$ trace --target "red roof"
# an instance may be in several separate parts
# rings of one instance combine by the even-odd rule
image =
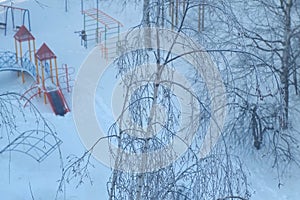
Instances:
[[[25,41],[35,40],[34,36],[32,35],[24,25],[22,25],[14,36],[14,38],[20,42]]]
[[[47,60],[54,58],[56,58],[56,56],[44,42],[41,47],[38,50],[36,54],[36,55],[38,59],[38,60],[42,61]]]

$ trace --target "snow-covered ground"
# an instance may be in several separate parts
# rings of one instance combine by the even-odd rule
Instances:
[[[80,45],[80,37],[73,31],[78,31],[82,29],[83,23],[83,18],[80,12],[80,1],[69,1],[68,12],[65,12],[64,1],[60,0],[38,0],[42,4],[37,4],[35,1],[15,0],[13,5],[25,8],[30,9],[32,33],[36,39],[36,47],[39,48],[44,41],[58,57],[58,65],[67,64],[75,69],[74,77],[81,64],[93,47],[91,45],[86,49]],[[53,200],[57,189],[57,181],[60,177],[60,164],[58,154],[55,150],[47,159],[40,163],[20,153],[0,154],[0,200],[11,200],[32,199],[30,192],[29,186],[30,184],[36,200]],[[244,161],[250,172],[251,188],[254,192],[252,196],[252,200],[296,200],[300,199],[300,192],[299,188],[300,173],[299,168],[294,168],[290,169],[285,178],[281,181],[283,185],[279,188],[275,170],[270,170],[269,166],[263,165],[264,160],[251,158]],[[41,111],[44,116],[54,125],[59,137],[63,142],[61,146],[63,154],[63,158],[70,154],[81,155],[85,150],[77,134],[71,112],[64,117],[58,117],[53,114],[49,106],[42,103],[42,99],[37,98],[32,101]],[[67,185],[66,199],[71,200],[80,200],[87,199],[91,200],[102,199],[107,199],[106,183],[111,173],[110,169],[98,162],[94,161],[95,168],[91,168],[91,176],[93,179],[93,184],[86,182],[77,188],[75,182]],[[139,8],[134,5],[128,5],[125,9],[117,3],[112,3],[109,1],[100,1],[100,9],[122,22],[124,25],[123,31],[139,23],[141,12]],[[22,93],[31,85],[29,77],[27,77],[25,85],[21,83],[21,78],[17,77],[16,72],[0,72],[0,93],[11,91]],[[14,51],[13,29],[9,24],[7,36],[4,36],[4,32],[0,28],[0,51]],[[300,131],[300,126],[295,128]],[[71,97],[67,96],[70,102]],[[4,0],[0,2],[10,2]],[[0,15],[3,16],[2,10]]]

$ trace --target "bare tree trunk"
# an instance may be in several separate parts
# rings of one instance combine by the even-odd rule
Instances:
[[[295,91],[296,95],[299,95],[298,86],[297,71],[297,64],[292,65],[294,66],[293,69],[293,76]]]
[[[161,9],[161,27],[164,28],[165,24],[164,26],[165,22],[166,14],[165,15],[166,10],[165,7],[165,0],[161,0],[161,6],[162,4]]]
[[[290,63],[290,56],[291,43],[290,39],[291,33],[291,14],[292,0],[287,0],[287,2],[286,3],[281,0],[282,7],[286,6],[284,13],[285,13],[285,18],[284,39],[284,48],[282,58],[282,69],[281,80],[283,96],[284,105],[283,116],[283,122],[282,126],[283,128],[287,128],[289,112],[289,83]]]
[[[144,27],[151,27],[150,18],[150,0],[144,0],[143,7],[143,22],[142,22]],[[151,39],[150,31],[146,31],[144,35],[144,37],[145,47],[149,47],[151,44],[151,42],[150,37]]]

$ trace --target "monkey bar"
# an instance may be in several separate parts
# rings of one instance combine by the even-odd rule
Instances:
[[[106,41],[111,35],[120,34],[120,28],[124,25],[119,21],[110,16],[102,11],[96,8],[90,8],[92,9],[83,10],[82,12],[84,19],[84,26],[83,30],[85,34],[85,40],[88,41],[95,41],[98,45],[98,43],[102,43],[104,40],[104,47],[106,50],[107,46]]]

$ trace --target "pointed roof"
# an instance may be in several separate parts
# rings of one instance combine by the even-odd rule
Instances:
[[[48,60],[54,58],[56,58],[56,56],[44,42],[41,47],[38,50],[36,54],[37,59],[41,61]]]
[[[28,29],[23,25],[22,25],[14,36],[14,38],[20,42],[25,41],[35,40],[34,36],[30,33]]]

